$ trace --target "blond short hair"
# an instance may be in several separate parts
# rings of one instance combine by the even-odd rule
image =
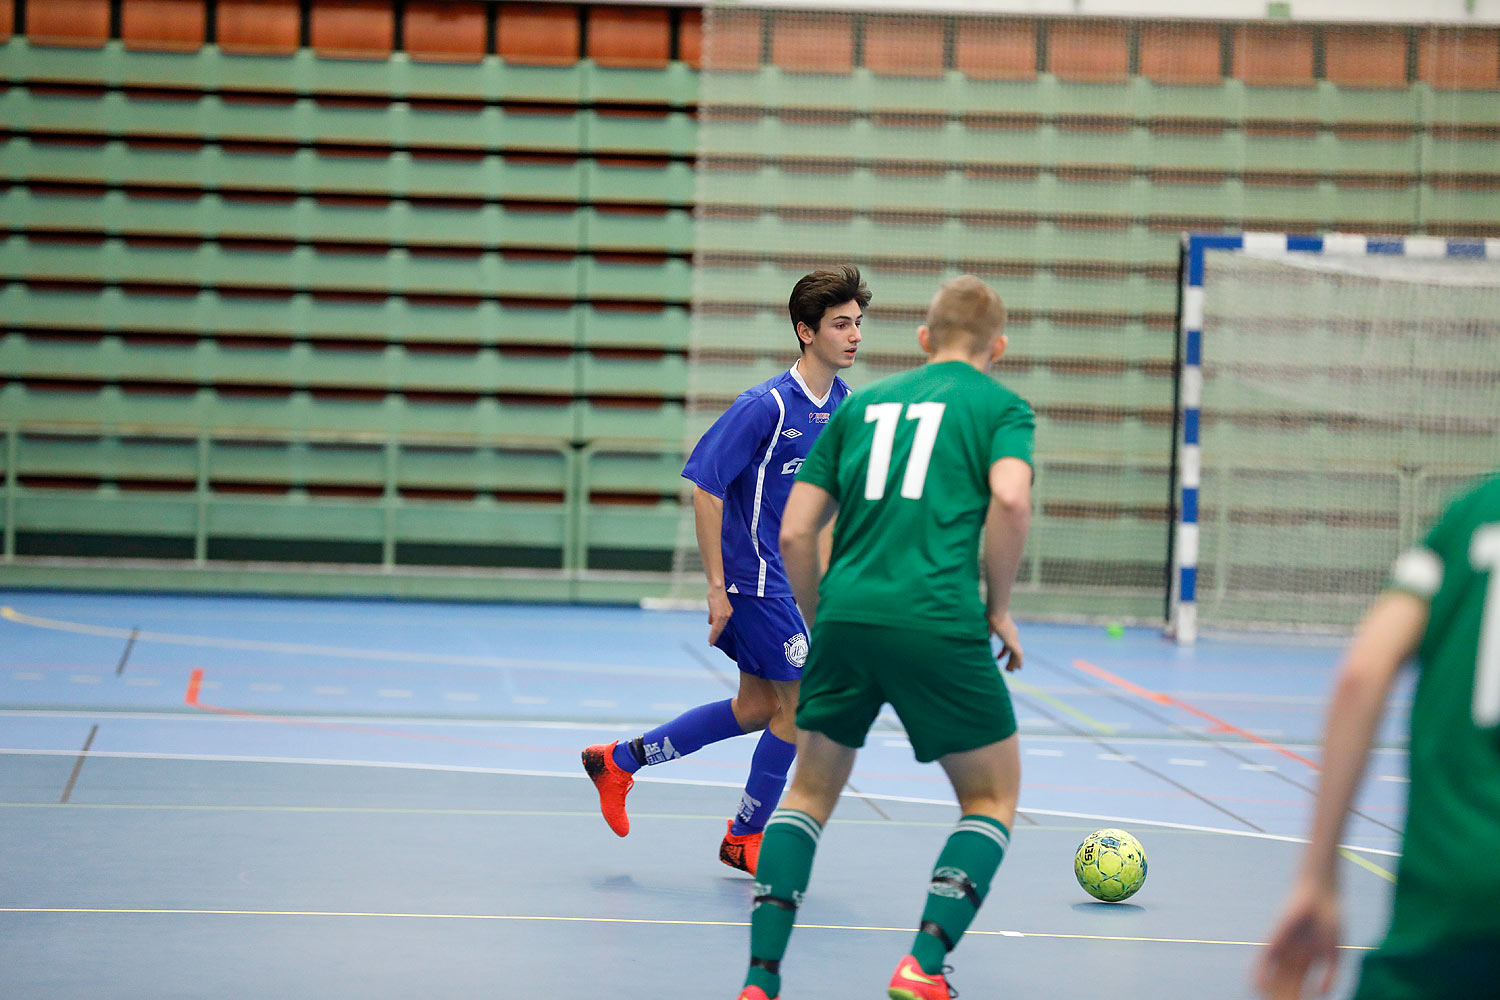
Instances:
[[[945,282],[935,295],[929,307],[925,323],[937,347],[957,346],[972,352],[983,350],[1002,333],[1006,319],[1005,306],[998,294],[982,280],[972,275],[963,275]]]

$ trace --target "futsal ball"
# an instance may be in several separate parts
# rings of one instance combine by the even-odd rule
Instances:
[[[1147,861],[1143,846],[1130,834],[1120,829],[1102,829],[1091,834],[1082,841],[1075,854],[1074,869],[1078,884],[1095,899],[1107,902],[1123,901],[1137,892],[1144,883],[1147,872]]]

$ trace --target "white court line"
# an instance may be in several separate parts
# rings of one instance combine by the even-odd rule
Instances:
[[[588,780],[584,773],[458,765],[381,761],[239,755],[219,755],[65,749],[0,748],[0,756],[45,756],[239,763],[258,763],[371,768]],[[1133,817],[1123,817],[1028,807],[1022,802],[1017,811],[1033,815],[1125,825],[1140,825],[1186,832],[1204,833],[1297,844],[1309,843],[1306,837],[1227,829]],[[846,790],[841,795],[857,799],[950,807],[958,806],[956,800],[869,793],[856,793]],[[684,786],[741,789],[744,783],[658,777],[637,772],[636,781]],[[1399,858],[1400,852],[1363,846],[1339,845],[1350,851]],[[66,808],[59,803],[34,803],[49,808]]]
[[[368,723],[376,721],[391,725],[548,728],[587,731],[606,729],[636,730],[643,721],[655,724],[661,720],[634,719],[617,721],[505,719],[484,719],[366,715],[328,715],[304,716],[299,714],[295,717],[301,721]],[[206,722],[237,724],[276,721],[278,717],[251,718],[176,712],[52,709],[0,709],[0,716],[102,719],[128,719]],[[1039,743],[1094,744],[1093,737],[1062,734],[1021,734],[1026,753]],[[1112,736],[1112,742],[1144,747],[1184,748],[1190,741],[1166,737]],[[649,706],[652,712],[683,712],[692,706],[674,703],[655,703]],[[1408,756],[1408,747],[1372,747],[1371,755]],[[1317,751],[1322,748],[1316,744],[1283,743],[1284,748],[1299,751]],[[1225,743],[1245,752],[1271,751],[1251,744]],[[212,689],[218,682],[204,680],[202,689]],[[521,705],[547,703],[541,702],[520,701]],[[899,729],[899,724],[893,719],[889,722]]]
[[[1172,765],[1195,767],[1205,767],[1207,763],[1205,760],[1199,759],[1171,758],[1167,762]]]
[[[409,698],[413,696],[413,691],[405,689],[393,689],[387,688],[376,691],[378,696],[384,698]]]
[[[227,649],[384,662],[583,673],[641,677],[650,676],[699,681],[715,680],[700,669],[600,664],[571,661],[434,653],[200,636],[92,625],[28,615],[7,606],[0,606],[0,617],[20,625],[77,634],[134,640],[138,643],[156,643],[204,648]]]

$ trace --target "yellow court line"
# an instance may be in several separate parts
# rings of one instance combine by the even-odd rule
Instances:
[[[126,915],[314,917],[441,920],[522,921],[718,927],[749,927],[749,921],[725,921],[537,915],[411,913],[392,912],[290,911],[210,909],[0,907],[0,913]],[[971,930],[967,935],[1172,944],[1259,947],[1267,946],[1266,942],[1249,941],[1036,932]],[[910,927],[800,924],[799,929],[874,932],[911,933]],[[1371,950],[1369,946],[1341,945],[1344,950]]]
[[[1385,868],[1344,847],[1339,847],[1338,851],[1341,856],[1372,873],[1392,883],[1397,881],[1396,876]]]
[[[1115,728],[1096,720],[1052,695],[1026,682],[1013,677],[1007,677],[1006,683],[1020,692],[1036,698],[1107,735],[1114,735]]]

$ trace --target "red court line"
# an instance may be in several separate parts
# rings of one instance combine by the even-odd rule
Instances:
[[[206,704],[199,701],[204,671],[200,668],[192,670],[185,695],[185,704],[202,711],[258,721],[303,728],[352,733],[367,735],[495,749],[565,755],[577,760],[578,749],[518,744],[350,724],[322,722],[285,716],[259,713]],[[710,766],[743,769],[743,764],[725,761]]]
[[[1193,705],[1168,694],[1148,689],[1081,659],[1074,659],[1074,666],[1131,693],[1156,703],[1180,709],[1210,722],[1217,731],[1231,733],[1275,751],[1280,754],[1320,772],[1322,767],[1311,760],[1274,742],[1252,733],[1217,717]]]

